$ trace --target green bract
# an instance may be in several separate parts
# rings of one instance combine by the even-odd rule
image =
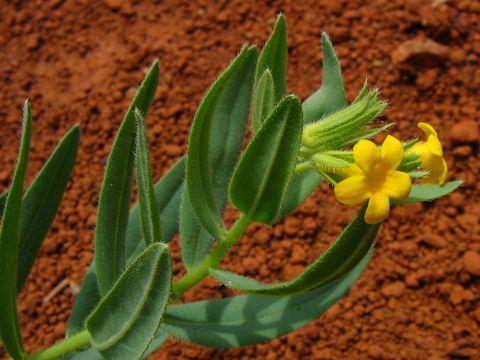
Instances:
[[[15,299],[31,270],[34,259],[52,223],[74,165],[79,141],[79,127],[75,126],[65,135],[27,191],[23,194],[23,184],[27,168],[31,131],[31,114],[29,103],[25,102],[22,134],[18,160],[9,189],[0,195],[0,334],[5,348],[15,360],[86,359],[140,360],[157,349],[171,336],[206,346],[231,347],[264,342],[299,328],[321,314],[344,295],[365,269],[373,253],[375,239],[381,224],[367,224],[363,217],[369,209],[360,194],[343,189],[362,208],[333,244],[297,277],[285,282],[267,284],[221,269],[221,262],[253,222],[271,226],[303,203],[323,180],[335,185],[352,177],[363,187],[365,172],[375,168],[374,160],[382,157],[375,144],[365,141],[388,129],[392,124],[371,125],[386,107],[377,90],[369,90],[366,83],[353,103],[347,104],[340,64],[328,36],[322,33],[323,63],[323,84],[302,104],[298,97],[287,92],[287,27],[285,17],[280,14],[271,35],[258,55],[255,46],[245,46],[205,94],[193,119],[187,151],[162,178],[154,183],[148,140],[148,112],[154,100],[159,78],[158,61],[154,62],[133,99],[120,126],[110,152],[100,193],[95,234],[95,256],[85,278],[68,323],[65,340],[36,354],[26,354],[22,342]],[[410,184],[410,180],[428,181],[437,169],[425,161],[426,143],[414,139],[406,142],[395,141],[398,159],[393,170],[400,174],[407,191],[395,201],[395,205],[436,199],[458,188],[462,181],[454,181],[444,184]],[[177,299],[210,275],[222,283],[248,294],[219,299],[177,304]],[[172,284],[173,265],[168,244],[178,233],[185,274]],[[228,205],[238,210],[238,218],[229,228],[223,216]],[[130,208],[134,176],[138,187],[138,204]],[[359,142],[371,153],[367,160],[355,144]],[[437,155],[441,146],[436,138]]]

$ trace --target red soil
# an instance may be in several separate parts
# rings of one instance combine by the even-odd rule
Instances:
[[[154,58],[161,60],[161,82],[148,124],[156,180],[185,151],[187,135],[194,110],[206,89],[245,42],[262,44],[271,29],[276,14],[283,10],[289,23],[289,90],[304,97],[314,91],[321,81],[320,32],[330,33],[343,67],[348,94],[352,99],[366,77],[372,86],[378,86],[391,105],[384,119],[398,123],[392,133],[404,139],[417,135],[416,122],[421,120],[434,124],[442,137],[451,177],[465,180],[463,189],[434,203],[395,208],[381,231],[374,260],[350,293],[324,316],[298,331],[268,343],[234,350],[209,349],[172,339],[152,359],[182,358],[219,359],[227,358],[398,359],[480,359],[480,257],[478,124],[480,109],[480,2],[473,0],[444,1],[414,0],[332,1],[328,0],[263,2],[257,1],[211,2],[203,0],[179,2],[75,1],[53,0],[47,1],[13,1],[2,5],[0,16],[0,190],[7,188],[15,161],[20,121],[20,105],[27,96],[32,101],[34,118],[34,137],[28,181],[34,176],[64,132],[75,123],[81,123],[82,139],[76,169],[59,213],[19,301],[24,339],[28,351],[37,351],[61,339],[74,301],[71,284],[80,284],[92,257],[95,209],[105,161],[116,129],[142,75]],[[229,258],[228,268],[266,280],[289,279],[320,254],[355,213],[336,203],[328,186],[324,185],[297,211],[272,229],[253,225]],[[185,301],[229,294],[211,279],[184,297]],[[173,245],[177,272],[181,271],[178,245]]]

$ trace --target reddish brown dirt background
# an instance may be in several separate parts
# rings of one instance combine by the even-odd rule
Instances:
[[[382,96],[391,102],[384,119],[398,123],[392,133],[405,139],[417,135],[416,122],[422,120],[436,125],[444,144],[451,177],[465,180],[463,189],[434,203],[395,208],[379,235],[376,254],[367,271],[344,299],[322,317],[296,332],[265,344],[232,350],[209,349],[172,339],[151,359],[186,359],[480,359],[480,271],[478,122],[480,111],[480,2],[473,0],[408,0],[221,1],[98,1],[38,0],[5,2],[0,9],[0,191],[8,187],[18,144],[21,104],[26,97],[32,100],[34,119],[34,137],[28,181],[31,181],[61,136],[72,124],[81,123],[82,137],[77,166],[54,225],[19,301],[23,334],[28,351],[37,351],[61,339],[74,301],[74,284],[80,284],[92,257],[95,210],[103,170],[112,139],[137,85],[155,57],[161,61],[161,84],[147,124],[157,180],[185,150],[187,134],[194,111],[203,93],[246,41],[262,45],[272,27],[276,13],[285,12],[289,25],[289,90],[304,97],[316,90],[321,80],[320,32],[329,32],[342,63],[349,97],[353,97],[365,79],[382,90]],[[289,279],[320,254],[356,212],[337,204],[328,186],[323,185],[303,207],[272,229],[253,225],[227,261],[231,269],[265,280]],[[210,279],[183,298],[187,301],[229,294]],[[179,265],[178,245],[174,245],[174,257]]]

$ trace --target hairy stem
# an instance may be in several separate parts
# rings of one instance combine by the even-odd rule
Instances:
[[[220,240],[209,256],[208,256],[199,264],[193,268],[183,277],[173,285],[173,290],[174,298],[178,298],[201,281],[208,276],[208,270],[213,267],[217,267],[225,256],[226,256],[230,249],[243,234],[250,223],[249,219],[244,215],[242,214],[235,224],[231,227],[222,240]]]
[[[25,358],[27,360],[48,360],[59,359],[71,353],[82,349],[89,346],[91,341],[90,333],[85,330],[61,342],[50,347],[45,350],[35,354],[30,355]]]
[[[250,223],[250,220],[242,214],[232,227],[228,230],[223,239],[220,240],[212,251],[201,263],[193,268],[183,277],[173,285],[173,299],[178,298],[201,281],[208,276],[208,270],[212,267],[217,267],[232,247],[243,234]],[[38,353],[27,356],[24,360],[52,360],[57,359],[90,346],[91,342],[91,337],[89,331],[85,330],[77,334]]]

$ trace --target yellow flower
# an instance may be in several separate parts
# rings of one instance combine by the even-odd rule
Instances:
[[[380,151],[373,142],[361,139],[353,148],[353,155],[355,163],[351,168],[350,176],[337,184],[334,189],[337,200],[346,205],[353,206],[361,204],[368,200],[368,204],[365,215],[365,223],[374,224],[381,222],[388,216],[390,207],[390,198],[395,199],[401,199],[408,196],[412,186],[410,177],[407,173],[396,170],[402,161],[404,156],[404,150],[402,145],[399,140],[394,137],[389,135],[385,140]]]
[[[422,130],[427,140],[418,142],[410,149],[406,152],[413,152],[418,154],[422,163],[420,167],[430,171],[428,175],[420,180],[420,182],[438,184],[444,184],[446,180],[448,172],[448,168],[445,160],[443,157],[443,151],[441,143],[438,138],[438,134],[432,126],[423,122],[419,122],[417,126]]]

